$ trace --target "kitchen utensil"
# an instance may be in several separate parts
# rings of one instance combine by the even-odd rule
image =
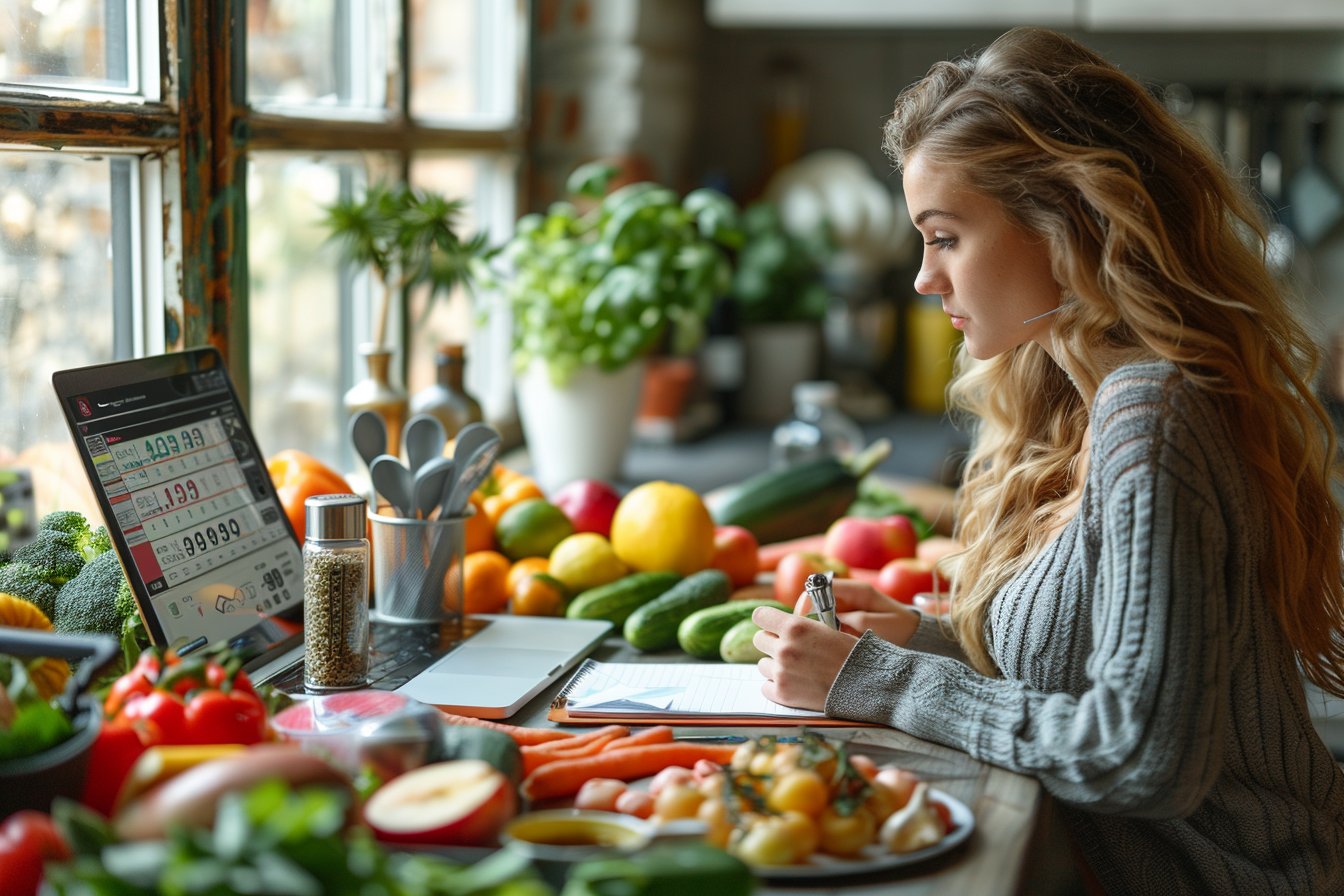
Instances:
[[[1305,163],[1294,176],[1289,188],[1290,197],[1294,210],[1294,222],[1298,235],[1309,248],[1319,243],[1344,216],[1344,193],[1323,166],[1322,159],[1328,111],[1322,102],[1314,100],[1307,103],[1303,111],[1306,131],[1305,138]]]
[[[403,434],[403,443],[405,447],[409,470],[414,475],[426,464],[434,458],[443,456],[447,436],[442,422],[437,418],[428,414],[416,414],[407,421]]]
[[[488,437],[477,446],[463,465],[459,468],[453,488],[440,513],[441,517],[454,517],[461,514],[471,494],[480,484],[488,474],[501,448],[501,441],[498,434],[490,431]]]
[[[455,465],[452,458],[439,456],[431,459],[414,472],[412,488],[413,510],[421,518],[428,519],[433,512],[443,501],[450,489],[450,483],[454,479]]]
[[[390,505],[397,516],[413,516],[415,512],[412,500],[412,478],[410,472],[397,457],[387,454],[382,454],[375,458],[370,467],[370,477],[377,494]]]
[[[356,451],[364,462],[367,468],[371,470],[374,459],[387,452],[387,435],[385,425],[380,415],[370,410],[361,410],[351,417],[348,428],[351,440]]]

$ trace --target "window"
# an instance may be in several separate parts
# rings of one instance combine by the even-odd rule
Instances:
[[[23,467],[34,473],[39,512],[64,506],[94,512],[48,383],[53,370],[208,343],[219,346],[244,397],[264,451],[301,447],[346,470],[354,465],[344,438],[343,394],[361,375],[356,346],[370,338],[374,289],[367,272],[342,266],[320,223],[322,206],[376,182],[405,179],[467,202],[463,230],[502,240],[515,219],[524,135],[521,120],[527,3],[496,0],[222,0],[210,3],[137,0],[0,0],[0,467]],[[432,346],[448,339],[470,342],[470,382],[492,415],[509,411],[506,353],[494,348],[499,336],[478,332],[467,297],[399,296],[390,340],[398,351],[396,379],[412,392],[432,378]]]

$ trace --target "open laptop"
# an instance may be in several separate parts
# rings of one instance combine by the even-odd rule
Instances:
[[[247,666],[254,680],[267,681],[297,696],[303,696],[303,611],[302,554],[218,351],[210,347],[55,372],[52,382],[152,642],[184,654],[225,641],[255,657]],[[455,712],[489,718],[509,717],[586,656],[611,627],[605,622],[500,615],[467,617],[435,626],[373,622],[370,687],[393,690]]]

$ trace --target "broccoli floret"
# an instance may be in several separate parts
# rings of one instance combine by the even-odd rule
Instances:
[[[72,540],[73,546],[80,552],[86,561],[112,548],[110,536],[104,526],[100,525],[95,529],[84,515],[78,511],[60,510],[45,514],[38,522],[39,535],[45,531],[66,533]]]
[[[113,546],[110,534],[106,526],[100,525],[97,528],[93,529],[90,540],[90,548],[93,552],[89,559],[108,551],[112,550]]]
[[[50,512],[41,517],[37,525],[38,530],[60,531],[75,536],[88,532],[90,527],[87,519],[81,512],[70,510],[59,510]]]
[[[116,552],[105,552],[87,563],[78,575],[61,588],[57,596],[52,620],[54,628],[59,632],[73,633],[77,632],[98,633],[120,636],[123,619],[117,607],[117,593],[126,580]]]
[[[59,588],[47,581],[42,572],[26,563],[20,562],[11,562],[0,567],[0,593],[6,593],[34,603],[49,619],[53,614]]]
[[[114,602],[119,617],[124,620],[128,618],[138,616],[138,608],[129,582],[123,577],[115,597]]]
[[[76,543],[76,537],[64,531],[48,529],[39,529],[34,540],[13,552],[12,562],[23,562],[39,571],[48,583],[59,587],[77,576],[88,560]]]

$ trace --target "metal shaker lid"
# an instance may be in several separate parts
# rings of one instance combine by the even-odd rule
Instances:
[[[349,539],[366,537],[366,500],[354,494],[327,494],[310,496],[305,501],[305,518],[306,538],[323,539]]]

